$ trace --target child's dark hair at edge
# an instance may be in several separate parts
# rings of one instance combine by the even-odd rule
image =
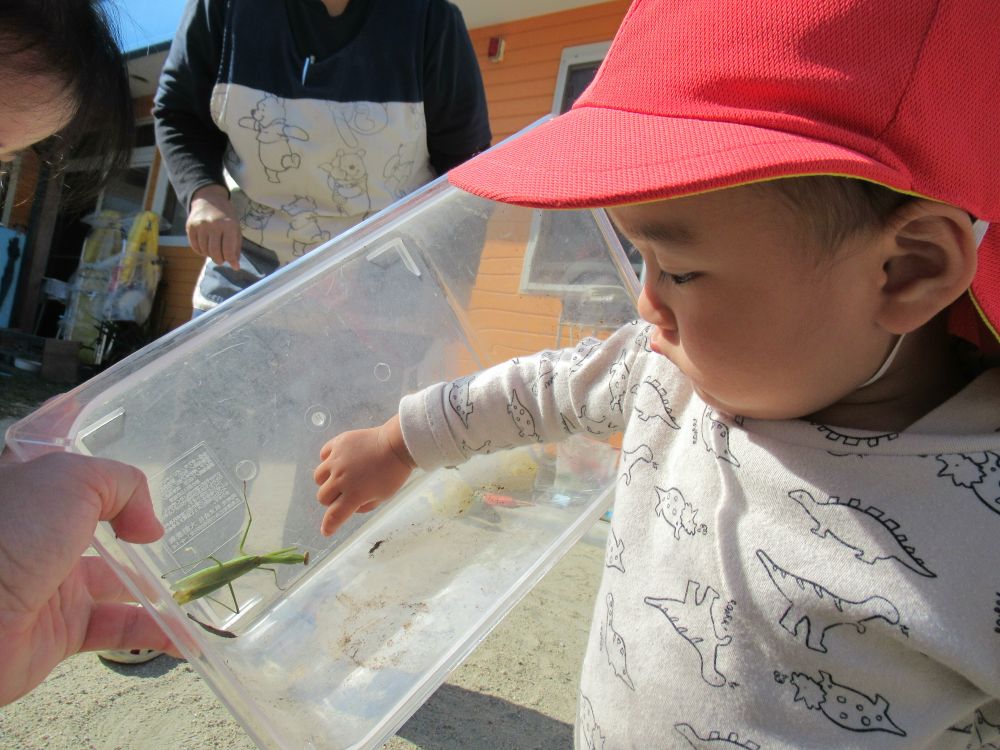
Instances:
[[[62,130],[32,147],[50,169],[50,176],[57,174],[69,158],[84,157],[91,159],[90,168],[97,176],[89,185],[66,197],[74,204],[82,203],[99,191],[110,175],[128,165],[132,147],[134,116],[127,69],[108,15],[110,3],[93,0],[5,0],[0,6],[0,63],[7,76],[50,77],[59,83],[72,117]]]

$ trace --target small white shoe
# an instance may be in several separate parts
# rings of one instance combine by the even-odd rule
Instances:
[[[98,656],[102,659],[110,662],[122,664],[138,664],[148,662],[164,653],[161,651],[150,649],[134,649],[130,650],[108,650],[98,652]]]

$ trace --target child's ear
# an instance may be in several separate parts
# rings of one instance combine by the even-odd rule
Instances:
[[[881,245],[883,278],[881,288],[882,299],[878,322],[888,331],[895,334],[909,333],[927,323],[964,293],[970,286],[976,270],[977,250],[969,214],[956,207],[925,199],[918,199],[901,206],[890,219]]]

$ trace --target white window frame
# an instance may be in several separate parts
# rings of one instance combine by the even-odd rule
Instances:
[[[552,114],[558,115],[565,93],[565,88],[570,69],[575,66],[584,64],[599,63],[604,59],[612,43],[610,41],[567,47],[562,51],[551,110]]]
[[[154,163],[159,162],[155,181],[147,180],[142,201],[143,206],[149,204],[152,211],[162,217],[169,186],[169,179],[161,157],[155,145],[133,148],[128,165],[128,168],[149,167],[151,172]],[[158,245],[163,246],[185,247],[189,245],[184,227],[171,227],[169,235],[161,235],[158,239]],[[67,164],[67,170],[72,171],[86,170],[90,165],[90,159],[78,159]],[[136,119],[135,126],[151,125],[154,121],[152,117]],[[95,211],[100,211],[103,207],[105,195],[103,189],[98,198]],[[152,191],[152,200],[150,201],[150,191]]]
[[[156,146],[147,146],[149,147],[133,148],[128,165],[128,169],[147,167],[151,170],[155,156]],[[95,211],[99,211],[103,210],[106,191],[102,189],[97,201]],[[148,198],[151,185],[148,176],[147,181],[145,186],[141,205],[145,207]],[[85,169],[87,165],[87,160],[80,160],[71,167],[74,171],[80,169]]]
[[[151,170],[154,163],[158,165],[155,182],[147,182],[147,188],[142,200],[144,206],[149,202],[150,209],[162,218],[170,183],[162,156],[155,145],[135,149],[129,167],[149,165]],[[162,246],[185,247],[189,245],[184,227],[170,227],[170,234],[163,234],[158,237],[158,245]],[[152,116],[136,119],[136,127],[155,123]],[[149,201],[149,193],[152,189],[152,200]]]
[[[558,115],[564,97],[570,70],[575,66],[588,64],[599,63],[604,59],[611,45],[609,41],[564,48],[561,55],[551,110],[552,115]],[[581,292],[582,286],[574,284],[558,284],[542,283],[530,280],[535,252],[538,244],[537,239],[541,230],[543,211],[537,210],[533,212],[518,291],[523,294],[538,294],[559,296],[568,292]]]
[[[167,195],[170,185],[168,175],[161,155],[160,154],[156,181],[153,189],[152,210],[162,217],[165,206]],[[172,227],[169,234],[160,235],[158,239],[158,245],[173,247],[189,247],[189,242],[184,227]]]

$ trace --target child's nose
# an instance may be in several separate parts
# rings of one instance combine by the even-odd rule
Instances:
[[[637,308],[641,318],[659,328],[670,330],[676,329],[676,321],[672,312],[667,305],[653,294],[644,286],[638,300]]]

